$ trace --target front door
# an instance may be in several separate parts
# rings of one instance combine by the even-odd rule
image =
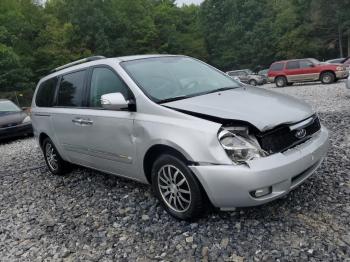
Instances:
[[[299,65],[300,63],[301,76],[301,80],[306,81],[314,81],[319,79],[319,71],[311,61],[307,60],[300,60]]]
[[[137,179],[136,152],[134,137],[134,118],[135,112],[124,110],[117,111],[113,110],[106,110],[102,108],[100,100],[102,95],[110,93],[121,93],[128,100],[132,97],[132,93],[126,85],[111,67],[95,67],[91,69],[87,93],[87,107],[80,116],[82,120],[82,136],[84,137],[86,152],[85,162],[84,165],[104,171],[132,178]]]

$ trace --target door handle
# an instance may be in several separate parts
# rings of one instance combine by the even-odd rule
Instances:
[[[71,120],[73,121],[71,122],[78,124],[82,124],[82,119],[80,118],[76,118]]]
[[[82,119],[81,122],[81,124],[86,125],[93,125],[93,121],[89,119]]]

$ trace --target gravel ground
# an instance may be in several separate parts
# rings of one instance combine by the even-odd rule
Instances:
[[[328,156],[317,172],[301,186],[282,199],[260,207],[240,209],[235,212],[214,212],[195,223],[177,221],[166,214],[152,195],[148,186],[129,181],[83,168],[77,168],[69,176],[59,177],[50,174],[44,164],[43,157],[32,138],[18,140],[0,144],[0,260],[5,261],[146,261],[153,260],[172,261],[191,260],[216,261],[350,261],[350,183],[349,179],[350,169],[350,92],[344,88],[344,82],[331,85],[300,85],[278,89],[267,86],[263,88],[296,96],[312,104],[319,114],[323,122],[330,130],[331,146]]]

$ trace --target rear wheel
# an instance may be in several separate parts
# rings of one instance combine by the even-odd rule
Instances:
[[[275,83],[277,87],[285,87],[287,85],[287,81],[286,77],[282,76],[280,76],[276,78]]]
[[[252,78],[249,82],[249,84],[253,86],[257,86],[257,81],[253,79]]]
[[[67,162],[62,159],[52,141],[50,138],[46,138],[43,142],[43,150],[45,161],[51,173],[55,174],[56,175],[63,175],[67,173],[70,169],[71,165]]]
[[[200,217],[204,214],[206,198],[204,193],[199,183],[185,163],[175,156],[165,154],[159,157],[155,162],[152,169],[152,184],[153,190],[167,212],[171,215],[178,219],[187,220],[192,220]]]
[[[323,84],[330,84],[334,82],[335,80],[335,75],[331,72],[325,72],[321,74],[320,79]]]

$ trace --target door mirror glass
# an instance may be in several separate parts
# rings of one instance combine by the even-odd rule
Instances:
[[[119,93],[111,93],[105,94],[101,96],[101,104],[104,109],[111,110],[119,110],[128,108],[129,103],[126,100],[122,94],[118,92]]]

